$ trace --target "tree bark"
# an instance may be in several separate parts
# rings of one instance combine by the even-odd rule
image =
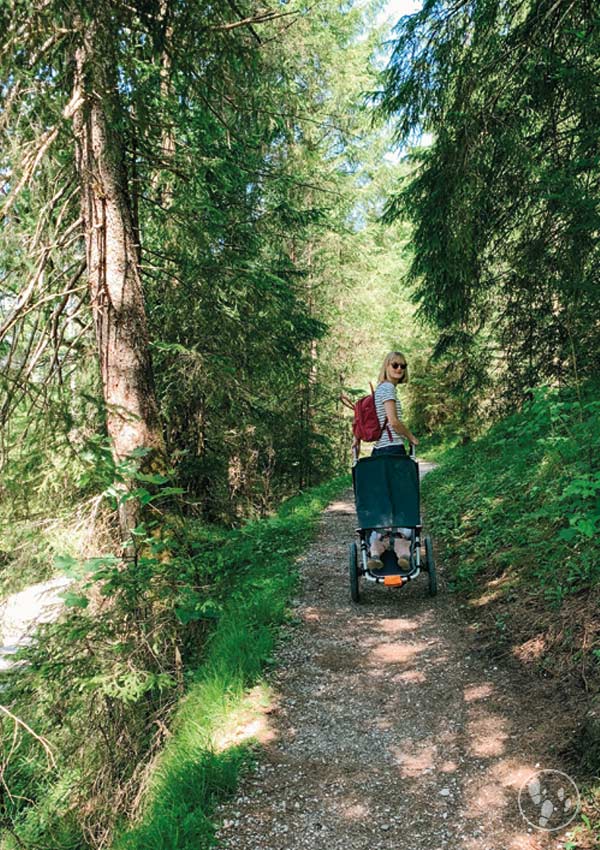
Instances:
[[[116,79],[117,58],[114,47],[118,37],[112,26],[110,6],[105,0],[99,0],[92,19],[80,23],[80,42],[75,54],[74,101],[73,125],[76,141],[76,163],[80,184],[90,298],[94,317],[108,432],[115,461],[120,462],[140,448],[150,449],[143,465],[147,468],[157,456],[164,457],[164,446],[154,386],[146,316],[139,266],[140,247],[136,238],[130,198],[128,193],[123,140],[119,130],[125,117],[121,108]],[[122,530],[126,536],[139,517],[133,501],[127,501],[120,512]]]

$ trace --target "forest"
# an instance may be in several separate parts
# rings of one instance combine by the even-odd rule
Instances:
[[[43,624],[10,663],[1,658],[0,849],[209,848],[215,842],[214,806],[235,789],[249,757],[243,746],[218,754],[208,741],[268,668],[299,580],[295,561],[313,537],[323,509],[350,484],[351,418],[340,397],[363,397],[388,351],[403,351],[411,370],[401,401],[422,455],[438,464],[423,486],[425,509],[452,594],[467,601],[495,586],[491,605],[478,613],[489,642],[509,654],[541,634],[545,650],[527,670],[550,679],[580,725],[563,749],[587,801],[571,849],[600,841],[600,703],[600,401],[597,394],[600,365],[600,12],[590,0],[423,0],[401,16],[382,2],[203,0],[5,0],[0,6],[0,596],[3,602],[39,583],[60,581],[61,615]]]

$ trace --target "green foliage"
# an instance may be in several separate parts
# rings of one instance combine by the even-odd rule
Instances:
[[[559,669],[563,685],[570,673],[576,683],[584,669],[595,680],[599,653],[586,638],[590,612],[600,584],[600,538],[597,532],[600,509],[597,484],[600,467],[600,409],[597,385],[589,385],[579,398],[577,392],[544,387],[535,390],[520,412],[495,424],[476,441],[463,446],[447,446],[435,452],[439,466],[423,481],[423,496],[428,521],[454,591],[476,602],[475,612],[485,611],[493,632],[491,642],[519,644],[544,631],[549,638],[541,664]],[[598,733],[594,710],[578,728],[576,743],[571,752],[584,772],[597,775]],[[567,846],[585,847],[598,830],[598,804],[590,804],[591,819],[583,815],[584,826],[575,827],[576,839]],[[595,686],[591,684],[582,705],[594,706]],[[580,634],[571,640],[571,630]],[[598,796],[597,786],[589,794]]]
[[[241,768],[250,761],[252,749],[247,745],[230,746],[225,752],[215,753],[207,745],[203,729],[199,730],[197,720],[189,716],[181,720],[190,728],[178,735],[177,744],[172,744],[160,767],[161,778],[156,782],[153,802],[141,824],[115,842],[115,850],[136,850],[141,847],[150,850],[175,850],[179,848],[196,848],[203,850],[214,846],[215,827],[209,816],[218,801],[235,790]],[[187,714],[191,711],[204,712],[212,707],[200,688],[188,698],[186,706]],[[195,727],[196,735],[191,731]]]
[[[562,3],[477,0],[467,5],[440,0],[425,0],[420,11],[399,21],[391,61],[385,73],[379,98],[384,114],[391,117],[399,144],[432,141],[409,152],[410,175],[389,198],[387,220],[408,215],[414,224],[411,278],[415,283],[419,314],[439,332],[436,356],[458,362],[469,384],[451,391],[460,400],[473,393],[477,372],[485,376],[477,402],[490,397],[489,382],[494,386],[493,407],[519,406],[529,388],[545,382],[573,384],[598,374],[600,342],[596,317],[599,308],[597,284],[600,167],[594,126],[600,107],[596,60],[600,42],[600,25],[596,10],[587,2]],[[480,412],[465,411],[476,423]]]
[[[600,509],[597,484],[600,467],[600,407],[590,386],[589,397],[579,400],[574,393],[543,388],[533,393],[533,399],[518,413],[494,426],[473,444],[448,450],[440,459],[440,466],[425,479],[424,488],[429,520],[458,590],[481,590],[482,582],[502,576],[505,593],[542,594],[550,605],[558,607],[567,596],[586,591],[600,580],[600,564],[597,529]]]
[[[99,3],[84,10],[77,4],[7,1],[0,10],[7,45],[1,56],[0,163],[5,180],[4,225],[0,242],[0,355],[1,581],[5,592],[57,571],[73,577],[62,622],[45,627],[17,677],[7,676],[6,702],[50,743],[57,762],[53,767],[42,742],[20,727],[13,750],[11,723],[4,722],[3,775],[14,795],[3,800],[4,846],[105,847],[118,826],[125,846],[163,846],[161,842],[199,843],[209,840],[208,812],[216,794],[231,786],[244,752],[212,754],[206,740],[211,717],[257,679],[272,653],[275,625],[282,621],[296,574],[291,564],[331,489],[286,502],[285,498],[336,473],[347,456],[350,431],[337,402],[340,388],[374,378],[385,350],[400,347],[413,357],[425,341],[412,327],[412,306],[402,278],[407,258],[395,253],[410,237],[401,222],[384,232],[378,224],[383,195],[399,169],[385,158],[389,140],[364,109],[363,92],[373,87],[376,2],[361,8],[328,0],[316,7],[293,1],[271,21],[242,26],[239,20],[257,13],[251,3]],[[81,201],[75,166],[77,147],[69,114],[76,52],[82,47],[83,21],[100,24],[108,34],[116,81],[109,124],[113,154],[124,169],[124,199],[138,240],[154,374],[170,468],[159,475],[116,462],[109,443],[94,336],[96,312],[89,303]],[[146,508],[130,561],[116,553],[115,512],[132,500]],[[165,730],[175,714],[174,733],[142,813],[138,811],[140,792],[165,742]],[[185,694],[190,715],[175,708]],[[136,815],[138,827],[127,833],[127,818]],[[196,735],[199,714],[208,720]],[[278,517],[265,519],[283,501]]]
[[[383,239],[375,222],[384,188],[396,169],[384,160],[386,140],[364,109],[363,92],[374,86],[374,53],[381,35],[374,28],[375,3],[361,9],[329,0],[316,11],[300,2],[287,3],[282,19],[239,27],[239,15],[253,17],[253,5],[101,3],[88,13],[111,32],[118,89],[112,121],[116,156],[123,164],[131,215],[141,246],[141,266],[156,388],[175,483],[194,497],[193,515],[231,524],[268,513],[281,498],[335,473],[347,450],[348,437],[336,423],[341,371],[352,372],[391,336],[391,320],[372,334],[361,306],[366,280],[383,300],[400,275],[393,254],[394,233]],[[3,112],[0,124],[3,173],[11,175],[0,252],[4,295],[0,301],[0,343],[7,366],[0,376],[0,465],[31,499],[33,475],[57,463],[68,469],[36,490],[41,500],[55,489],[78,501],[78,485],[95,494],[109,485],[87,461],[92,451],[106,449],[104,411],[93,338],[94,324],[87,296],[73,130],[63,111],[72,94],[74,56],[82,40],[81,12],[76,5],[26,3],[28,27],[18,30],[24,4],[11,0],[0,11],[8,42],[0,60]],[[31,175],[26,169],[49,127],[60,129]]]
[[[5,677],[4,701],[14,713],[47,741],[56,763],[49,762],[40,742],[21,729],[13,743],[11,724],[4,721],[3,754],[4,776],[13,797],[3,797],[2,820],[12,828],[20,847],[51,846],[56,849],[104,844],[118,823],[124,831],[118,847],[207,847],[213,831],[208,817],[216,799],[233,787],[238,769],[246,758],[244,747],[215,754],[209,737],[222,723],[224,710],[239,703],[246,688],[256,683],[272,654],[277,626],[287,617],[287,602],[298,578],[293,560],[310,538],[321,510],[349,479],[343,477],[285,502],[276,516],[230,530],[165,518],[161,534],[147,534],[136,560],[125,564],[112,556],[88,561],[85,577],[69,595],[69,605],[61,622],[44,627],[35,644],[23,653],[29,665]],[[137,807],[146,772],[164,742],[165,723],[174,731],[150,781],[141,819]],[[124,829],[128,817],[138,813],[138,827]],[[14,842],[7,831],[0,845],[7,850]],[[73,558],[59,561],[72,570]],[[183,695],[183,699],[173,718],[174,706]]]

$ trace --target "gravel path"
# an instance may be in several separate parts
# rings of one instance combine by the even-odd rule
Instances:
[[[445,588],[442,569],[439,594],[434,600],[428,596],[426,573],[401,590],[362,585],[362,604],[350,603],[347,576],[347,549],[354,536],[355,516],[351,492],[324,512],[318,537],[302,561],[303,586],[296,607],[299,623],[288,628],[277,654],[277,667],[269,680],[274,700],[264,711],[265,727],[256,767],[244,777],[237,797],[219,809],[219,846],[225,850],[388,850],[399,848],[414,850],[556,850],[564,845],[565,831],[550,833],[530,828],[519,813],[518,790],[537,768],[561,768],[549,754],[547,736],[539,733],[540,722],[553,706],[531,706],[513,669],[504,669],[475,651],[463,612]]]

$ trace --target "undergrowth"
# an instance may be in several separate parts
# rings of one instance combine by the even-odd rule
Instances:
[[[439,466],[423,482],[428,516],[455,588],[460,591],[480,591],[484,581],[502,577],[502,594],[516,591],[540,595],[556,610],[567,597],[588,590],[600,581],[600,402],[593,399],[579,401],[570,393],[543,389],[536,392],[534,400],[520,412],[498,423],[476,442],[452,448],[438,455]]]
[[[579,719],[571,739],[562,742],[562,753],[585,787],[586,809],[569,845],[570,849],[594,846],[593,835],[600,832],[600,786],[596,783],[600,768],[600,726],[595,719],[600,708],[600,534],[600,403],[596,387],[588,387],[585,394],[541,388],[520,412],[494,425],[478,441],[444,451],[437,457],[439,466],[424,479],[423,496],[428,520],[452,589],[463,598],[473,620],[472,627],[493,653],[509,653],[554,685],[564,711]]]
[[[93,432],[94,414],[86,406],[87,418],[82,416],[86,424],[81,428],[78,448],[68,441],[52,416],[45,426],[24,438],[21,451],[4,464],[0,481],[0,599],[59,574],[55,567],[55,560],[59,555],[83,561],[99,551],[112,549],[118,537],[118,521],[105,496],[115,479],[117,471],[106,439]]]
[[[85,575],[68,595],[68,614],[60,622],[45,627],[25,654],[26,666],[4,677],[4,702],[15,717],[3,717],[3,777],[7,790],[0,803],[1,850],[41,847],[57,849],[115,846],[119,850],[209,847],[214,833],[209,816],[217,800],[234,788],[240,766],[248,760],[250,749],[246,743],[216,749],[213,735],[244,702],[246,691],[258,682],[272,654],[277,626],[287,618],[287,603],[297,580],[295,558],[308,543],[321,510],[349,480],[343,477],[286,501],[275,516],[230,531],[165,516],[160,532],[147,536],[144,556],[127,565],[110,556],[85,562]],[[63,564],[77,573],[76,561],[65,557]]]

